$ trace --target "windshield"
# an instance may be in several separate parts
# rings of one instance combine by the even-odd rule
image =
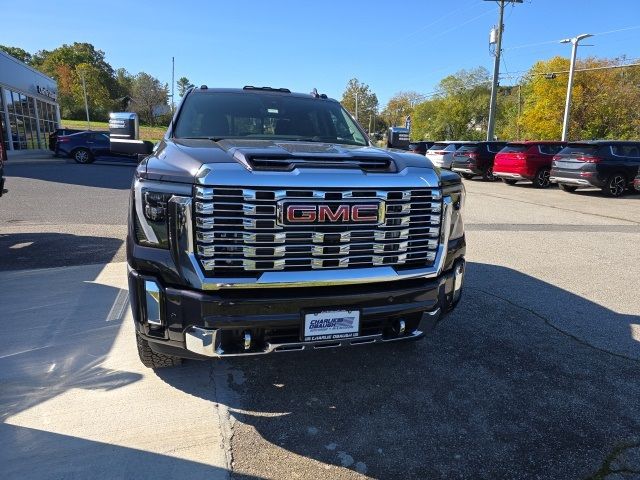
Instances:
[[[431,150],[435,151],[438,150],[445,150],[451,144],[443,143],[437,143],[433,145],[428,149]]]
[[[500,153],[520,153],[524,152],[529,149],[529,145],[523,144],[507,144],[501,151],[500,149]]]
[[[597,153],[598,147],[597,145],[580,145],[576,144],[572,145],[566,147],[559,152],[559,154],[564,155],[593,155]]]
[[[359,145],[364,146],[368,144],[366,137],[339,103],[328,100],[258,92],[253,93],[213,92],[191,94],[186,98],[174,129],[174,136],[178,138],[209,138],[213,139],[242,138],[285,140],[299,140]]]
[[[471,152],[476,150],[478,146],[478,144],[464,144],[466,145],[462,145],[457,151],[458,152]]]

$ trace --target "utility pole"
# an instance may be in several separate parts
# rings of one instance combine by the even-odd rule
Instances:
[[[355,120],[358,121],[358,93],[356,90],[355,95]]]
[[[174,79],[175,69],[175,57],[172,57],[172,73],[171,94],[171,110],[172,116],[174,113],[175,104],[174,99],[174,87],[175,83]]]
[[[569,76],[566,99],[562,133],[562,141],[567,141],[569,127],[571,102],[574,74],[578,43],[583,39],[593,36],[592,34],[582,34],[575,37],[562,40],[560,43],[572,43],[572,51],[571,55]]]
[[[90,121],[88,105],[87,92],[86,90],[85,75],[84,71],[80,70],[80,73],[82,82],[84,98],[85,107],[88,129],[90,130],[91,126],[90,125]]]
[[[487,128],[487,141],[494,141],[495,122],[497,95],[499,76],[500,62],[502,42],[502,36],[504,28],[503,22],[504,18],[504,8],[506,3],[522,3],[524,0],[498,0],[499,8],[499,21],[496,34],[496,49],[495,53],[493,77],[490,103],[488,127]],[[495,1],[493,0],[484,0],[487,1]]]

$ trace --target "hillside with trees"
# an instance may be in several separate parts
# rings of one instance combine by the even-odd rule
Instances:
[[[150,125],[168,123],[169,99],[168,86],[146,72],[131,74],[124,68],[115,69],[105,60],[105,52],[95,48],[92,44],[76,42],[70,45],[65,44],[53,50],[41,50],[32,54],[18,47],[0,45],[0,49],[55,79],[58,85],[58,99],[62,118],[82,120],[86,118],[83,89],[83,78],[86,86],[89,113],[92,120],[101,121],[107,120],[109,112],[121,110],[130,110],[138,113],[142,123]]]

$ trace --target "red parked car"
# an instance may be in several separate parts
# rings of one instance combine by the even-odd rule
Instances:
[[[522,180],[531,180],[535,188],[547,188],[550,184],[550,171],[553,158],[567,143],[561,142],[533,141],[526,141],[522,142],[510,142],[495,156],[493,176],[502,178],[505,183],[513,185]]]

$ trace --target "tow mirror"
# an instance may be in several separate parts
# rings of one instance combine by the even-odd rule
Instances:
[[[389,127],[387,135],[387,147],[397,149],[407,150],[410,142],[409,135],[409,129],[401,127]]]
[[[152,142],[148,141],[139,140],[139,123],[137,114],[129,112],[115,112],[110,114],[109,124],[110,140],[110,151],[114,153],[123,154],[134,155],[138,154],[147,155],[151,154],[154,146]]]

